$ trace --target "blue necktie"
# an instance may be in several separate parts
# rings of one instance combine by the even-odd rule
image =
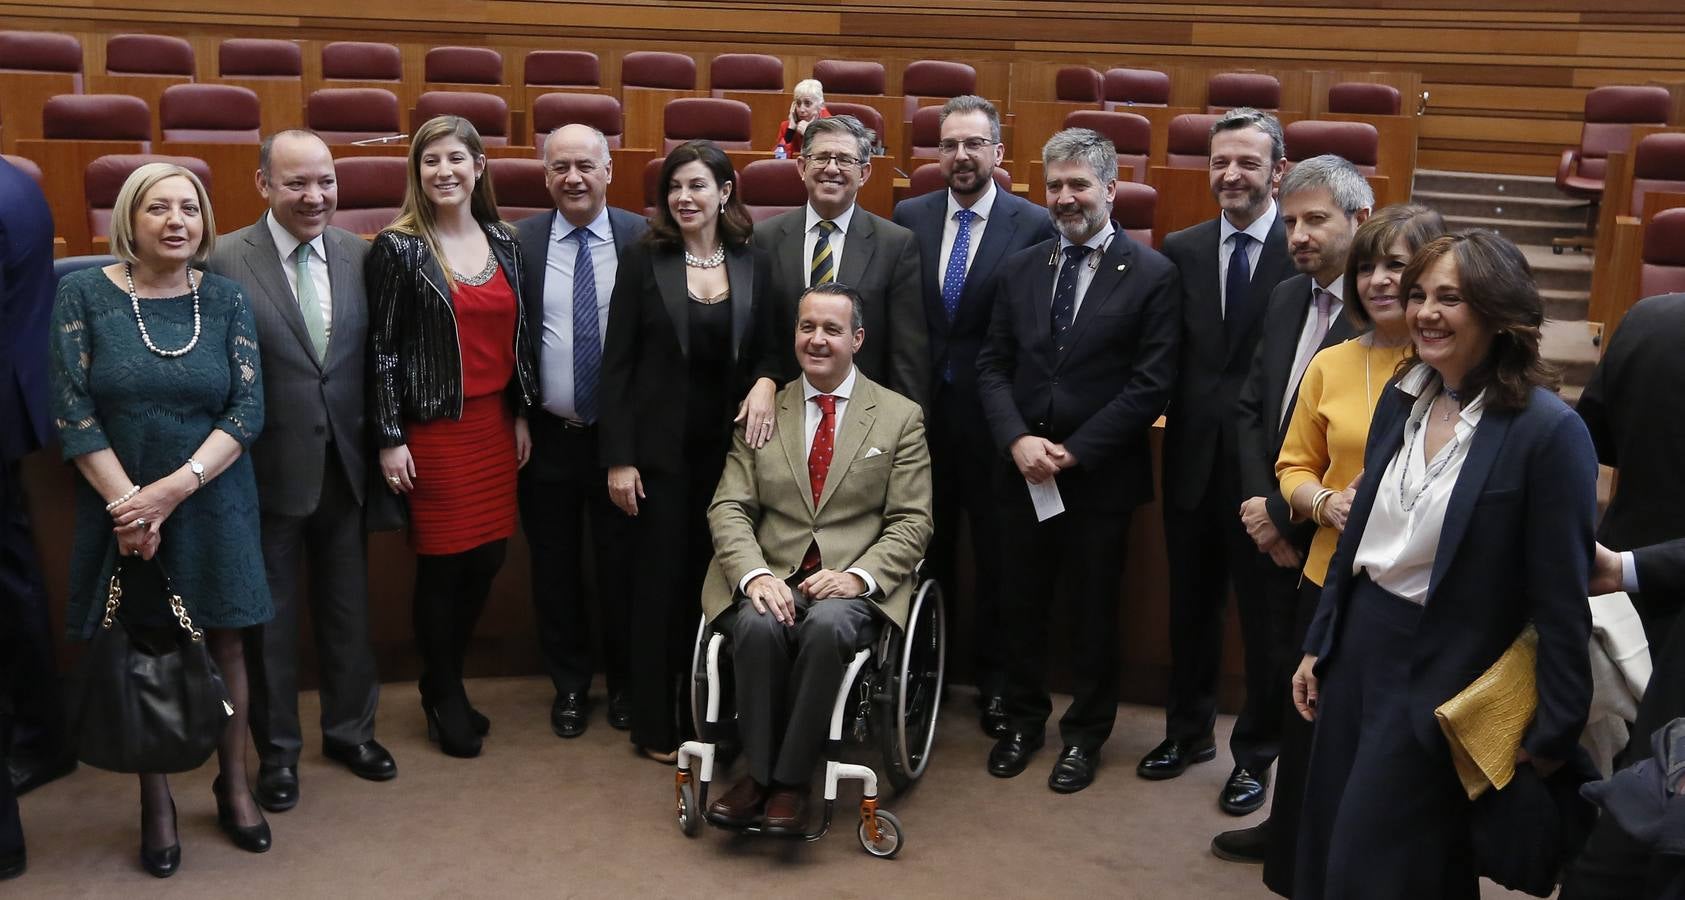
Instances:
[[[942,287],[942,300],[947,319],[951,323],[955,320],[967,272],[966,265],[971,237],[971,222],[977,215],[970,210],[960,209],[953,215],[958,224],[944,276]]]
[[[1252,238],[1244,232],[1236,232],[1231,238],[1233,246],[1226,275],[1224,299],[1224,317],[1226,337],[1231,345],[1243,336],[1237,332],[1252,322],[1250,289],[1251,275],[1247,250]]]
[[[1051,320],[1054,342],[1059,351],[1064,351],[1066,334],[1074,319],[1076,291],[1080,266],[1093,248],[1083,245],[1072,245],[1064,248],[1064,259],[1059,272],[1053,299]]]
[[[580,419],[589,425],[597,421],[597,390],[601,368],[601,352],[594,267],[589,246],[590,232],[585,228],[577,228],[571,235],[577,239],[578,246],[573,275],[573,365],[575,410]]]

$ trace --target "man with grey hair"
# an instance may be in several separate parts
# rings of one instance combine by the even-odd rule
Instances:
[[[1053,602],[1070,605],[1074,699],[1059,722],[1064,749],[1048,778],[1051,789],[1067,794],[1092,784],[1100,749],[1113,729],[1118,698],[1117,615],[1129,520],[1135,508],[1153,497],[1149,430],[1168,402],[1175,377],[1180,318],[1178,272],[1164,256],[1124,235],[1109,218],[1117,183],[1117,154],[1108,140],[1088,129],[1067,129],[1054,135],[1043,148],[1047,208],[1058,236],[1018,252],[1003,263],[988,340],[978,357],[978,392],[997,449],[1011,459],[997,464],[995,489],[1001,524],[1002,624],[1009,638],[1005,702],[1010,727],[989,753],[988,770],[997,777],[1015,777],[1039,747],[1052,704],[1046,684],[1048,618]]]
[[[648,225],[640,215],[607,206],[606,193],[613,176],[613,165],[605,135],[588,125],[570,124],[550,132],[542,145],[546,184],[556,209],[524,219],[514,227],[522,250],[522,288],[528,322],[537,324],[542,407],[529,413],[533,452],[519,479],[518,498],[523,528],[531,549],[531,589],[541,655],[555,692],[549,719],[554,733],[566,739],[584,734],[589,718],[589,690],[594,669],[590,607],[595,606],[601,627],[610,726],[623,730],[630,728],[630,706],[623,695],[628,685],[628,627],[621,602],[601,589],[626,563],[632,524],[610,501],[597,454],[598,385],[609,301],[615,284],[620,249],[643,235]],[[594,598],[587,598],[582,564],[583,521],[590,522],[597,586]]]
[[[1245,662],[1246,699],[1229,741],[1235,767],[1218,800],[1223,811],[1238,815],[1254,811],[1265,799],[1255,774],[1268,770],[1275,759],[1286,685],[1269,658],[1270,634],[1280,617],[1267,602],[1276,593],[1292,597],[1299,570],[1295,549],[1277,539],[1265,547],[1274,559],[1263,557],[1235,514],[1243,498],[1236,410],[1271,291],[1293,273],[1284,229],[1272,194],[1285,168],[1282,128],[1273,115],[1245,107],[1230,110],[1211,126],[1208,182],[1220,215],[1165,237],[1163,251],[1181,275],[1183,321],[1179,374],[1163,444],[1163,511],[1170,587],[1169,636],[1171,675],[1166,696],[1166,738],[1141,759],[1136,773],[1153,781],[1180,776],[1191,764],[1213,760],[1218,676],[1222,657],[1223,613],[1232,584],[1239,610]]]
[[[862,295],[866,331],[873,336],[854,361],[868,377],[924,406],[928,404],[930,377],[927,329],[920,299],[919,249],[911,231],[858,207],[855,198],[872,173],[871,152],[875,137],[855,117],[843,115],[813,120],[805,130],[798,166],[807,188],[808,202],[802,207],[765,220],[755,226],[754,245],[771,259],[771,278],[766,295],[774,335],[793,334],[798,300],[807,286],[838,281],[852,286]],[[767,341],[769,353],[756,372],[781,385],[800,374],[792,345],[785,340]],[[771,381],[758,384],[760,408],[771,408]]]
[[[930,341],[932,395],[929,430],[935,489],[936,531],[931,550],[931,570],[940,584],[957,585],[958,535],[961,516],[968,521],[975,586],[971,607],[965,611],[983,730],[995,738],[1009,730],[1004,705],[1005,634],[999,616],[999,549],[996,500],[990,486],[997,459],[977,395],[977,355],[987,335],[1002,259],[1055,236],[1047,215],[1033,203],[998,187],[993,176],[1003,157],[998,113],[989,101],[969,94],[950,99],[942,108],[938,164],[948,189],[904,200],[895,206],[894,221],[916,234],[921,259],[923,308]]]

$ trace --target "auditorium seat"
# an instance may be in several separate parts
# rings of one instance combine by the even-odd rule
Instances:
[[[223,40],[219,45],[218,55],[219,77],[224,78],[302,78],[302,51],[298,44],[290,40],[234,38]]]
[[[1173,168],[1208,168],[1210,159],[1210,129],[1221,116],[1217,114],[1196,114],[1181,114],[1171,120],[1168,131],[1166,165]]]
[[[395,135],[403,133],[397,96],[390,91],[378,88],[324,88],[311,93],[306,103],[306,125],[330,144],[343,144]]]
[[[528,86],[584,88],[596,88],[601,86],[600,63],[597,54],[584,51],[531,51],[525,58],[524,82]]]
[[[159,162],[179,165],[193,172],[203,183],[207,193],[211,190],[212,174],[210,168],[203,160],[193,157],[170,156],[146,154],[119,154],[102,156],[92,161],[84,172],[84,187],[89,231],[95,242],[96,252],[106,252],[97,239],[109,237],[113,210],[118,195],[125,181],[134,170],[145,164]]]
[[[467,119],[480,134],[484,147],[504,147],[510,144],[510,118],[508,104],[503,98],[494,94],[462,91],[428,91],[419,97],[412,116],[411,133],[422,124],[438,115],[455,115]]]
[[[357,234],[371,236],[376,234],[397,216],[406,191],[408,159],[400,156],[341,157],[334,161],[339,190],[338,205],[333,224]]]
[[[83,53],[79,42],[74,36],[48,32],[0,31],[0,113],[5,117],[4,128],[0,130],[0,149],[11,151],[19,140],[40,139],[43,107],[52,96],[83,92]]]
[[[928,162],[918,166],[909,176],[908,197],[919,196],[946,188],[946,183],[940,169],[940,163]],[[997,166],[993,171],[992,177],[998,189],[1011,193],[1011,175],[1004,169]]]
[[[1055,83],[1055,92],[1056,100],[1066,102],[1089,103],[1101,102],[1104,98],[1104,85],[1102,75],[1097,71],[1086,66],[1061,67],[1056,74]]]
[[[456,46],[442,46],[429,49],[424,58],[424,81],[430,83],[496,85],[503,83],[503,59],[498,51],[484,47]]]
[[[1660,211],[1646,226],[1643,241],[1639,297],[1646,297],[1685,291],[1685,207]]]
[[[1141,115],[1125,112],[1090,110],[1078,110],[1068,114],[1063,123],[1064,128],[1078,127],[1091,129],[1103,135],[1112,142],[1117,153],[1121,179],[1144,183],[1147,177],[1152,131],[1151,122]],[[1123,174],[1122,168],[1131,167],[1133,174]]]
[[[1397,88],[1386,84],[1359,82],[1342,82],[1330,87],[1327,98],[1328,112],[1336,114],[1393,116],[1401,114],[1401,95]]]
[[[696,139],[711,140],[725,150],[753,150],[752,111],[747,104],[736,100],[713,98],[682,98],[669,101],[664,107],[663,118],[664,153],[686,141]]]
[[[876,108],[862,104],[828,101],[826,106],[833,116],[849,115],[854,117],[873,133],[877,152],[882,152],[884,140],[885,124],[882,115]]]
[[[1374,126],[1365,122],[1314,120],[1302,120],[1288,123],[1284,128],[1285,150],[1289,166],[1318,155],[1335,154],[1347,160],[1366,176],[1375,175],[1379,151],[1379,134]]]
[[[244,87],[219,84],[178,84],[165,89],[160,102],[160,122],[163,140],[182,142],[228,143],[257,143],[261,141],[261,107],[257,94]]]
[[[1652,192],[1685,192],[1685,133],[1668,132],[1649,135],[1639,141],[1633,152],[1633,177],[1630,216],[1642,218],[1645,194]]]
[[[884,95],[886,83],[885,69],[880,62],[866,60],[823,59],[816,62],[813,71],[813,79],[820,81],[826,94],[848,94],[874,96]]]
[[[403,77],[402,55],[397,46],[385,43],[340,41],[324,45],[321,55],[323,80],[382,81],[401,81]]]
[[[29,158],[14,155],[0,154],[0,158],[27,174],[38,187],[45,187],[44,175],[38,164]]]
[[[1604,183],[1607,158],[1610,153],[1630,149],[1633,125],[1666,125],[1672,106],[1669,90],[1661,86],[1625,85],[1600,87],[1589,91],[1584,102],[1584,121],[1580,146],[1562,151],[1556,178],[1558,188],[1571,196],[1589,201],[1587,232],[1582,236],[1553,239],[1553,245],[1559,253],[1563,247],[1585,248],[1592,245]]]
[[[195,60],[192,45],[184,39],[169,36],[144,34],[122,34],[111,37],[106,44],[106,72],[115,75],[160,75],[193,78],[195,73]]]
[[[621,84],[623,89],[628,87],[673,90],[695,90],[697,78],[696,64],[692,57],[679,53],[656,51],[636,51],[627,54],[622,58],[621,71]]]
[[[1279,111],[1281,98],[1281,87],[1278,79],[1270,74],[1250,72],[1216,73],[1209,78],[1207,88],[1207,112],[1216,113],[1243,106],[1271,112]]]
[[[722,97],[725,91],[752,91],[781,92],[785,90],[783,61],[778,57],[764,54],[735,53],[716,56],[710,63],[710,88],[713,97]]]
[[[941,106],[928,106],[920,108],[913,114],[909,130],[909,139],[908,154],[910,159],[938,159],[939,153]]]
[[[541,160],[529,158],[493,158],[486,160],[498,205],[499,217],[508,222],[515,222],[528,217],[553,211],[555,207],[545,183],[545,167]]]
[[[1170,82],[1168,74],[1156,70],[1125,68],[1111,68],[1103,74],[1104,101],[1108,110],[1123,106],[1143,105],[1148,106],[1168,106],[1170,95]]]
[[[57,73],[79,75],[83,69],[83,56],[80,42],[72,35],[49,32],[25,31],[0,31],[0,73]]]
[[[608,95],[559,92],[542,94],[534,102],[531,112],[535,147],[542,148],[544,138],[552,130],[570,124],[587,124],[603,132],[611,149],[618,149],[623,145],[624,118],[620,100]]]
[[[98,94],[73,94],[56,96],[47,101],[42,113],[42,133],[44,138],[53,140],[130,141],[143,143],[142,152],[149,152],[152,129],[151,113],[144,100],[128,95]]]
[[[968,64],[943,60],[918,60],[908,64],[903,74],[902,92],[905,98],[904,122],[910,122],[914,113],[921,105],[921,98],[947,98],[976,93],[976,70]]]
[[[1154,240],[1153,228],[1156,213],[1157,191],[1150,185],[1119,180],[1113,207],[1112,218],[1130,238],[1151,247]]]
[[[660,183],[661,170],[664,163],[664,157],[654,157],[645,165],[642,177],[644,200],[645,206],[642,213],[647,217],[653,219],[657,205],[665,202],[665,191]]]
[[[758,222],[789,210],[803,207],[807,202],[807,190],[795,159],[762,159],[750,162],[738,172],[738,190],[752,220]]]

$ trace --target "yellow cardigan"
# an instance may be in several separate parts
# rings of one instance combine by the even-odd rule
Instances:
[[[1308,366],[1300,385],[1297,402],[1275,468],[1282,496],[1289,501],[1299,487],[1309,483],[1343,491],[1363,469],[1363,456],[1374,406],[1408,347],[1369,347],[1361,337],[1319,351]],[[1305,577],[1322,586],[1340,533],[1323,525],[1317,529],[1304,569]]]

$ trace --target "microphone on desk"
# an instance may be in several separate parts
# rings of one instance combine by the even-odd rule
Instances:
[[[352,146],[378,146],[408,141],[408,134],[393,134],[384,136],[360,140],[351,142]]]

